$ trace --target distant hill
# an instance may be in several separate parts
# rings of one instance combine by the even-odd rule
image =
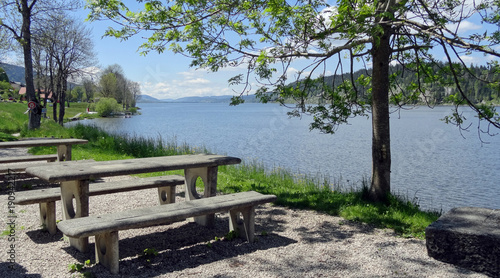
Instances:
[[[8,77],[10,82],[14,82],[23,84],[23,86],[26,84],[25,79],[25,71],[24,67],[4,63],[0,63],[0,68],[4,69]],[[79,85],[72,82],[68,82],[68,87],[72,88]],[[36,73],[33,74],[36,76]]]
[[[141,103],[156,102],[161,102],[163,101],[156,98],[152,97],[148,95],[140,95],[137,101],[137,102]]]
[[[0,63],[0,68],[3,68],[7,74],[9,81],[14,82],[25,84],[25,72],[24,67],[13,65],[2,63]]]
[[[150,102],[158,102],[181,103],[229,103],[231,99],[232,95],[216,96],[211,96],[201,97],[197,96],[191,97],[186,97],[175,99],[159,99],[152,97],[148,95],[141,95],[137,102],[141,103]],[[258,102],[253,94],[248,96],[243,96],[244,101],[249,103],[254,102]]]
[[[177,99],[164,99],[161,101],[168,102],[174,102],[195,103],[230,103],[231,99],[234,96],[228,95],[225,95],[221,96],[211,96],[201,97],[197,96],[193,97],[185,97]],[[247,102],[257,102],[255,95],[250,95],[246,96],[242,96],[246,103]]]

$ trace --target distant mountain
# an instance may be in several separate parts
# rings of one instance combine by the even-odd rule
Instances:
[[[140,95],[137,101],[139,103],[156,102],[163,102],[163,101],[156,98],[152,97],[148,95]]]
[[[25,79],[25,71],[24,67],[4,63],[0,63],[0,68],[4,69],[8,77],[10,82],[14,82],[23,84],[23,86],[26,84]],[[71,82],[68,82],[68,88],[72,88],[79,85]],[[36,76],[36,73],[33,74]]]
[[[2,63],[0,63],[0,68],[3,68],[7,74],[9,81],[14,82],[25,84],[25,72],[24,67],[13,65]]]
[[[198,96],[190,97],[186,97],[175,99],[159,99],[152,97],[148,95],[141,95],[137,101],[137,102],[141,103],[150,102],[158,102],[181,103],[230,103],[232,97],[231,95],[217,96],[210,96],[202,97]],[[250,95],[246,96],[242,96],[246,103],[258,102],[255,95]]]
[[[231,99],[234,96],[228,95],[224,95],[222,96],[213,96],[201,97],[197,96],[193,97],[186,97],[175,99],[163,99],[159,101],[166,102],[173,102],[180,103],[178,102],[191,103],[230,103]],[[244,101],[249,103],[253,102],[257,102],[257,100],[254,95],[249,95],[247,96],[243,96]]]

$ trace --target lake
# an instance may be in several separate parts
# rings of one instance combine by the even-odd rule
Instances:
[[[107,118],[79,121],[83,123],[95,125],[109,132],[150,137],[160,136],[164,139],[175,140],[180,144],[184,142],[191,146],[205,147],[214,153],[239,157],[246,161],[259,161],[269,169],[281,167],[298,174],[328,177],[332,183],[341,183],[347,188],[354,185],[359,186],[364,178],[369,178],[371,174],[371,119],[361,117],[353,118],[348,125],[342,125],[334,135],[322,134],[318,130],[309,131],[310,117],[290,118],[285,113],[291,110],[275,104],[243,104],[235,107],[220,103],[138,103],[142,114],[131,118]],[[500,135],[492,137],[482,134],[483,144],[479,138],[476,125],[477,120],[469,110],[463,111],[473,123],[468,133],[439,120],[450,113],[451,107],[442,106],[431,109],[423,106],[391,113],[392,191],[418,201],[422,208],[446,211],[456,206],[473,206],[500,209]]]

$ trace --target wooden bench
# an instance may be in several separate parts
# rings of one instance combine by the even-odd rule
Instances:
[[[142,208],[107,214],[71,219],[62,221],[57,224],[58,228],[68,237],[77,238],[95,236],[95,243],[96,263],[100,263],[116,275],[119,271],[119,246],[118,231],[141,228],[183,220],[192,217],[229,211],[230,216],[229,227],[230,231],[235,231],[249,242],[253,242],[255,230],[254,228],[255,206],[277,200],[275,195],[265,195],[252,191],[198,199],[162,206]]]
[[[58,159],[58,155],[56,154],[52,154],[54,155],[33,155],[10,157],[0,157],[0,164],[9,163],[25,162],[34,161],[42,161],[53,162],[57,160]]]
[[[23,140],[16,141],[12,141],[0,142],[0,148],[25,148],[29,147],[52,146],[56,146],[58,151],[58,161],[71,161],[71,153],[72,145],[79,144],[85,144],[89,142],[87,140],[70,138],[70,139],[43,138],[31,138]]]
[[[94,196],[122,192],[154,188],[158,188],[159,200],[160,204],[167,204],[175,202],[175,186],[184,184],[185,180],[183,176],[177,175],[164,176],[125,180],[115,182],[95,183],[89,184],[89,196]],[[40,212],[40,220],[42,225],[48,230],[51,235],[57,233],[56,220],[56,213],[55,202],[61,199],[61,192],[60,188],[49,188],[47,189],[33,190],[16,192],[16,198],[13,204],[22,205],[39,204]]]

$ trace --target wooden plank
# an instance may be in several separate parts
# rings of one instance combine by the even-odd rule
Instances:
[[[43,179],[50,182],[58,182],[74,180],[87,180],[110,176],[124,175],[175,170],[190,168],[213,167],[223,165],[240,164],[242,159],[227,156],[199,154],[200,155],[183,155],[143,158],[128,159],[124,160],[101,161],[83,165],[67,165],[63,163],[58,167],[39,166],[26,168],[26,173]]]
[[[27,147],[48,146],[67,145],[84,144],[88,143],[88,140],[80,139],[72,139],[74,138],[66,139],[59,139],[43,138],[41,139],[24,140],[14,141],[0,142],[0,148],[14,148]]]
[[[85,163],[94,162],[94,160],[90,159],[86,160],[70,161],[60,162],[56,162],[26,163],[22,163],[4,164],[0,165],[0,173],[8,173],[9,171],[18,172],[24,172],[27,168],[32,167],[43,167],[47,166],[52,167],[57,167],[63,163],[67,164],[80,163]]]
[[[126,180],[114,182],[96,183],[89,184],[89,196],[94,196],[115,193],[138,190],[154,188],[165,186],[172,186],[184,184],[184,177],[179,175],[171,175],[165,176],[143,178]],[[61,193],[60,188],[46,188],[48,189],[33,190],[18,192],[16,194],[16,198],[13,202],[18,205],[26,205],[59,201],[61,198]]]
[[[83,237],[87,237],[106,232],[140,228],[163,224],[174,221],[183,220],[187,218],[248,207],[266,203],[276,200],[276,196],[272,195],[265,195],[252,191],[244,192],[194,200],[161,206],[142,208],[103,215],[85,217],[62,221],[57,224],[58,228],[67,236],[76,238]]]
[[[8,157],[1,157],[0,159],[0,163],[14,163],[19,162],[40,161],[44,161],[42,160],[51,161],[56,161],[58,157],[56,153],[52,155],[36,155],[18,156],[12,157],[14,156]]]
[[[41,163],[22,163],[6,164],[0,165],[0,173],[8,173],[9,171],[16,172],[24,172],[26,168],[31,167],[42,166],[46,166],[48,162],[45,162]],[[53,163],[57,163],[55,162],[50,162]]]

